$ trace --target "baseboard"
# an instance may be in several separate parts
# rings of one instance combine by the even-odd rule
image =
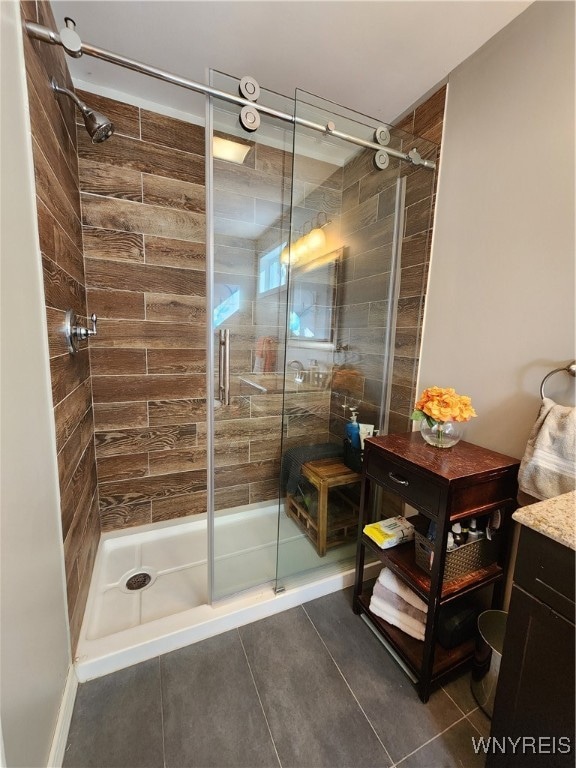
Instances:
[[[48,768],[61,768],[63,762],[66,745],[75,702],[78,685],[78,681],[73,664],[68,669],[68,674],[62,698],[55,731],[49,757]]]

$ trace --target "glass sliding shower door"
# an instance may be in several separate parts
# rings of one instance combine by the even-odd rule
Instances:
[[[288,267],[280,258],[289,240],[293,131],[292,124],[263,116],[257,133],[245,132],[238,120],[239,107],[213,97],[209,106],[208,131],[212,161],[208,180],[210,230],[213,240],[208,249],[213,261],[209,274],[209,302],[212,326],[212,398],[208,408],[209,477],[212,515],[209,525],[211,536],[211,592],[213,601],[275,579],[276,566],[284,379]],[[263,90],[260,99],[265,104],[283,112],[291,113],[294,101]],[[210,84],[223,92],[238,93],[239,80],[213,71]]]
[[[289,373],[302,379],[301,392],[285,394],[283,449],[293,468],[309,461],[324,460],[325,472],[333,472],[333,462],[342,462],[346,422],[355,408],[360,422],[385,432],[390,375],[390,348],[393,331],[405,193],[398,160],[392,159],[384,171],[374,167],[374,152],[327,134],[321,134],[297,123],[294,133],[289,303],[288,307],[287,360],[299,361]],[[295,521],[308,540],[308,547],[296,547],[295,540],[279,535],[277,585],[285,588],[308,578],[311,569],[340,569],[353,562],[357,529],[359,482],[339,482],[325,497],[319,491],[319,478],[294,471],[292,477],[283,477],[284,511],[280,516],[280,528]],[[295,116],[320,125],[334,123],[338,131],[372,142],[378,122],[297,90]],[[360,456],[346,456],[346,463],[359,468]],[[401,150],[398,137],[389,145]]]
[[[261,125],[255,133],[245,132],[238,120],[239,107],[212,96],[208,110],[209,196],[209,309],[211,321],[208,419],[210,570],[211,594],[213,601],[268,582],[281,590],[354,564],[359,494],[358,478],[345,472],[360,468],[360,455],[344,453],[345,426],[354,410],[360,422],[382,432],[407,430],[407,419],[399,415],[413,402],[435,174],[390,157],[384,170],[375,167],[375,150],[335,137],[328,127],[334,122],[338,132],[372,143],[379,122],[298,90],[294,100],[263,90],[258,102],[293,117],[293,122],[260,113]],[[392,128],[389,147],[406,153],[416,146],[422,156],[435,158],[436,146]],[[237,93],[239,80],[213,71],[210,85],[224,92]],[[335,471],[340,476],[326,496],[321,491],[321,473]],[[320,476],[302,466],[320,460]],[[378,497],[388,513],[398,513],[383,496]],[[325,134],[309,128],[309,123],[328,126]],[[405,270],[400,262],[403,244],[406,252]]]

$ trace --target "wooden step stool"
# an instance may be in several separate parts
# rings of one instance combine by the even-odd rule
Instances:
[[[347,511],[328,515],[328,503],[329,491],[344,486],[360,482],[361,474],[349,469],[339,458],[326,458],[302,463],[301,474],[318,490],[318,503],[317,514],[315,518],[301,501],[291,494],[287,494],[286,510],[311,540],[320,556],[324,556],[328,548],[336,546],[356,537],[357,530],[359,506],[340,491],[336,491]]]

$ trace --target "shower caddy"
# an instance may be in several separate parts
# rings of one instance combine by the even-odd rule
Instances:
[[[449,449],[440,450],[425,443],[418,432],[366,438],[361,485],[359,533],[353,605],[354,612],[361,615],[389,649],[418,688],[419,696],[424,703],[428,700],[432,686],[468,663],[474,655],[474,639],[447,650],[437,642],[438,620],[441,606],[489,585],[494,585],[492,604],[496,608],[501,602],[507,544],[507,532],[511,515],[516,508],[518,460],[463,441]],[[369,608],[371,590],[363,586],[366,555],[379,560],[405,582],[428,606],[424,641],[416,640],[372,613]],[[374,485],[394,494],[417,510],[419,515],[410,518],[416,530],[424,534],[431,520],[436,523],[436,538],[431,547],[432,561],[429,576],[417,562],[415,541],[382,550],[362,531],[365,525],[374,521],[370,496]],[[497,509],[501,515],[499,555],[487,564],[449,580],[445,578],[447,536],[452,523],[461,520],[491,516]]]

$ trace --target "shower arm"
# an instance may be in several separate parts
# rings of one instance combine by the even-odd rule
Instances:
[[[185,88],[235,104],[257,110],[272,117],[328,135],[362,147],[385,153],[406,162],[432,170],[437,167],[433,161],[423,159],[415,149],[407,154],[376,142],[366,140],[338,131],[332,122],[323,125],[255,103],[238,95],[228,93],[204,84],[189,80],[180,76],[86,43],[75,44],[69,48],[59,34],[48,28],[35,22],[25,21],[24,25],[29,37],[54,45],[61,45],[72,56],[76,58],[84,54]]]
[[[74,92],[66,88],[61,86],[52,77],[51,84],[53,91],[56,93],[65,95],[73,101],[81,112],[85,114],[87,110],[87,106],[82,102]]]

